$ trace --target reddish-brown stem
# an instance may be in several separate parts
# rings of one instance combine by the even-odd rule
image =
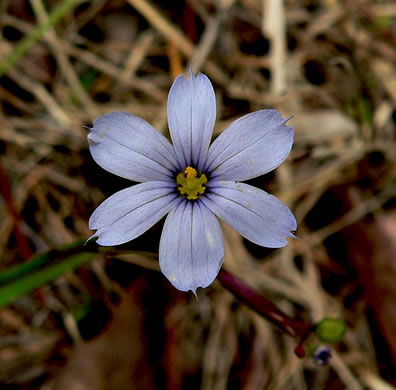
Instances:
[[[304,321],[294,319],[283,312],[275,305],[270,301],[245,284],[242,280],[221,268],[217,278],[224,287],[233,293],[236,297],[258,313],[276,325],[287,334],[300,340],[299,344],[295,350],[295,353],[300,357],[305,357],[305,352],[303,346],[304,341],[307,339],[314,329],[314,325],[311,324]]]
[[[192,42],[196,43],[197,41],[197,32],[195,14],[194,10],[191,7],[187,2],[183,10],[184,30]]]

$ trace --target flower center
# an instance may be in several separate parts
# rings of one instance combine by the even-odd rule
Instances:
[[[198,178],[197,175],[197,171],[193,167],[187,166],[184,172],[181,172],[177,175],[176,180],[178,184],[178,189],[182,195],[184,195],[190,200],[196,200],[200,195],[204,194],[208,180],[205,174],[201,174]]]

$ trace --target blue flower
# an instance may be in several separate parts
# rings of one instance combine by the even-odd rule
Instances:
[[[316,364],[323,366],[327,365],[329,363],[332,356],[331,354],[331,350],[329,346],[319,346],[315,351],[313,355],[313,358]]]
[[[262,246],[274,248],[283,247],[296,228],[296,221],[290,210],[278,199],[262,190],[241,182],[270,172],[282,163],[289,154],[293,141],[293,130],[276,110],[261,110],[244,116],[235,121],[210,145],[216,114],[215,94],[209,79],[202,73],[195,77],[192,72],[187,80],[181,75],[174,82],[169,92],[167,109],[169,130],[173,145],[159,132],[144,120],[131,114],[116,111],[96,118],[88,136],[90,151],[95,161],[104,169],[119,176],[139,183],[116,193],[99,205],[90,218],[89,227],[97,232],[93,235],[99,245],[110,246],[125,243],[141,235],[167,214],[160,242],[159,261],[162,272],[177,289],[186,291],[209,286],[216,277],[224,260],[224,242],[218,218],[224,221],[250,241]]]

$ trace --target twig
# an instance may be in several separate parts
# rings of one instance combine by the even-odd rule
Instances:
[[[229,9],[234,1],[232,1],[225,7],[219,7],[219,8],[216,14],[213,18],[209,18],[204,32],[200,41],[191,57],[190,62],[193,72],[196,73],[200,70],[206,61],[211,52],[216,41],[217,40],[221,24],[222,24],[226,16]]]
[[[45,32],[56,24],[68,11],[72,9],[79,0],[65,0],[52,12],[51,12],[46,22],[37,26],[30,34],[21,40],[21,41],[15,48],[0,64],[0,77],[6,74],[11,67],[21,58],[28,49],[34,45],[36,41],[40,39]]]
[[[262,25],[263,33],[270,35],[272,45],[270,56],[271,54],[271,89],[273,94],[280,95],[286,91],[286,73],[285,69],[286,59],[286,22],[284,12],[284,7],[283,0],[263,0],[263,5],[264,11]]]
[[[133,48],[126,59],[124,68],[120,74],[119,80],[117,80],[117,85],[120,85],[125,80],[130,79],[134,77],[137,70],[147,54],[148,50],[153,43],[154,38],[155,34],[150,30],[142,33],[136,42]]]
[[[27,76],[15,68],[10,68],[8,71],[9,75],[15,80],[24,88],[34,95],[43,105],[48,111],[51,115],[53,119],[59,123],[63,128],[70,128],[72,125],[72,121],[62,108],[48,91],[42,85],[35,81],[31,79]]]
[[[122,81],[124,85],[144,93],[157,101],[162,102],[166,99],[166,95],[161,89],[156,87],[154,84],[139,77],[124,77],[122,74],[122,70],[115,65],[103,59],[92,52],[76,47],[69,43],[69,42],[58,37],[57,42],[65,53],[76,58],[82,62],[93,67],[93,68]],[[32,27],[30,24],[9,15],[4,15],[0,18],[6,23],[9,23],[25,33],[32,31]]]
[[[348,367],[337,353],[334,350],[332,353],[332,359],[329,361],[332,367],[337,373],[339,377],[344,383],[346,385],[345,388],[349,390],[362,390],[363,387],[358,381]]]
[[[166,98],[166,94],[152,83],[141,78],[133,77],[129,76],[125,77],[117,66],[107,61],[102,59],[91,52],[77,48],[66,41],[62,41],[62,44],[65,50],[83,62],[117,79],[118,78],[126,85],[142,92],[148,95],[157,101],[163,102]]]
[[[79,79],[75,72],[73,67],[64,52],[59,48],[58,39],[53,29],[49,29],[44,35],[44,37],[49,44],[56,59],[61,69],[73,92],[81,103],[85,106],[84,108],[88,111],[90,116],[94,117],[99,116],[101,112],[81,84]],[[48,15],[42,3],[42,0],[30,0],[33,10],[41,24],[47,23],[48,19]]]
[[[334,222],[311,234],[308,240],[311,247],[321,244],[326,238],[352,224],[355,223],[369,214],[383,206],[387,201],[394,198],[396,194],[396,186],[391,186],[380,193],[369,199],[360,203]]]
[[[127,0],[134,7],[159,31],[170,41],[174,43],[184,55],[189,57],[193,55],[194,51],[194,44],[187,38],[183,34],[178,28],[174,26],[163,16],[148,2],[145,0]],[[208,74],[216,81],[226,86],[227,86],[229,82],[228,78],[225,74],[217,65],[210,61],[206,61],[205,68]]]

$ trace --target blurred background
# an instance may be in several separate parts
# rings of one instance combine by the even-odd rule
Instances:
[[[192,390],[255,389],[392,389],[396,382],[396,3],[391,0],[159,0],[1,0],[0,5],[0,306],[0,389],[90,389],[187,389]],[[102,200],[132,183],[110,174],[95,164],[88,150],[86,127],[100,114],[119,109],[139,115],[167,135],[166,100],[173,79],[191,65],[194,71],[206,73],[215,87],[217,102],[216,136],[236,118],[262,108],[277,108],[295,129],[295,143],[288,160],[274,172],[249,182],[276,195],[294,211],[298,222],[297,237],[283,249],[269,250],[245,241],[228,227],[223,225],[226,249],[225,268],[234,273],[293,317],[315,323],[327,316],[343,318],[349,328],[343,341],[334,346],[330,364],[321,368],[310,358],[298,359],[293,352],[297,342],[238,301],[217,282],[194,295],[175,290],[158,270],[157,251],[163,220],[135,241],[108,251],[75,252],[77,247],[91,235],[87,219]]]

